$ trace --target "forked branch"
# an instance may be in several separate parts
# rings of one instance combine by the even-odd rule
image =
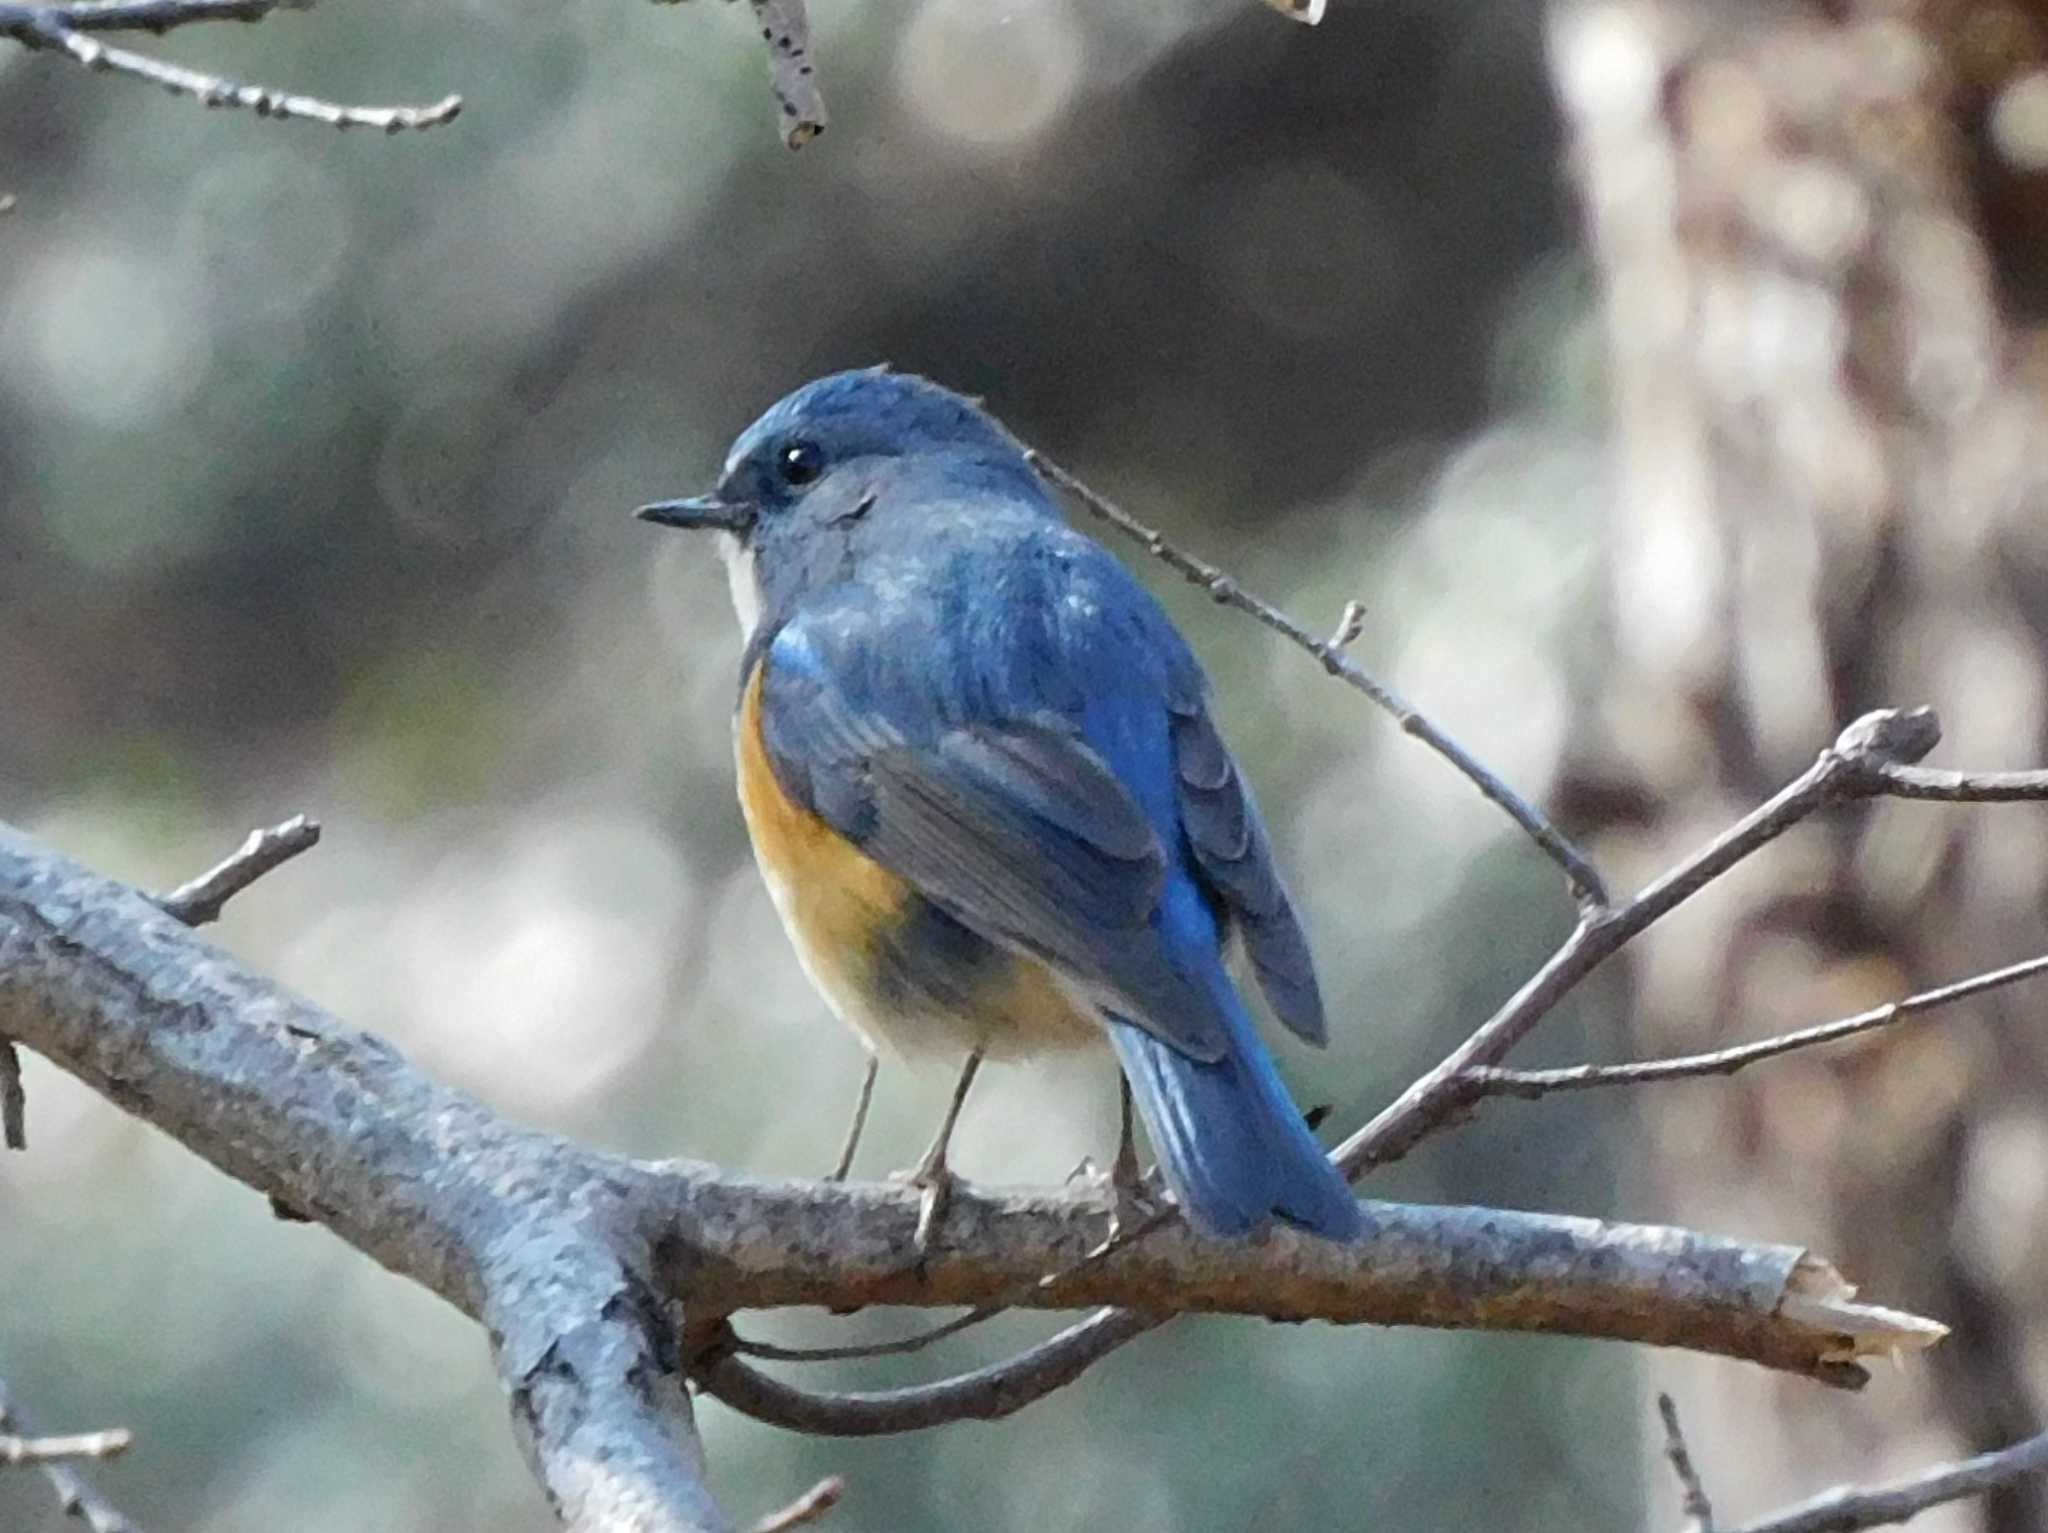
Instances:
[[[913,1258],[918,1193],[898,1186],[758,1182],[704,1165],[628,1163],[519,1126],[419,1075],[393,1051],[244,968],[137,894],[13,833],[0,831],[0,1028],[237,1177],[440,1294],[488,1326],[519,1430],[545,1484],[571,1527],[598,1529],[625,1504],[666,1507],[664,1529],[729,1527],[705,1493],[683,1380],[685,1370],[740,1407],[796,1420],[810,1407],[718,1345],[726,1314],[774,1305],[977,1305],[1030,1288],[1040,1308],[1112,1302],[1132,1316],[1191,1310],[1441,1326],[1492,1326],[1692,1347],[1847,1386],[1862,1380],[1858,1357],[1931,1342],[1939,1325],[1859,1303],[1825,1264],[1794,1248],[1749,1245],[1686,1232],[1499,1211],[1367,1204],[1370,1237],[1349,1248],[1276,1229],[1254,1241],[1208,1241],[1177,1225],[1085,1264],[1109,1220],[1110,1204],[1090,1195],[957,1197],[935,1251]],[[1010,1410],[1087,1366],[1054,1354],[1028,1373],[935,1387],[909,1409],[853,1399],[860,1422],[815,1415],[810,1430],[880,1430]],[[1072,1272],[1047,1288],[1037,1275]],[[685,1356],[678,1335],[702,1338]]]
[[[0,1466],[30,1463],[41,1470],[55,1493],[60,1511],[83,1522],[91,1533],[139,1533],[133,1524],[86,1480],[75,1466],[76,1458],[106,1458],[127,1448],[129,1439],[125,1431],[101,1432],[73,1438],[37,1438],[4,1381],[0,1380],[0,1445],[19,1445],[14,1453],[0,1447]]]

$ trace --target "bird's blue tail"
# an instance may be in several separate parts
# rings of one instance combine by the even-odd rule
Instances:
[[[1275,1215],[1317,1235],[1340,1240],[1355,1238],[1363,1225],[1353,1192],[1332,1166],[1296,1108],[1239,999],[1226,983],[1224,1008],[1234,1047],[1214,1064],[1194,1060],[1132,1023],[1111,1016],[1109,1033],[1167,1181],[1191,1222],[1208,1233],[1227,1236],[1244,1233]]]

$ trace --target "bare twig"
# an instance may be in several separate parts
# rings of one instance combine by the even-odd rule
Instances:
[[[779,109],[782,137],[788,149],[796,150],[826,130],[827,113],[809,55],[809,26],[804,0],[750,0],[769,53],[771,88]]]
[[[25,1093],[23,1089],[19,1054],[12,1041],[0,1036],[0,1142],[6,1149],[19,1151],[27,1148],[25,1130]]]
[[[1961,772],[1887,763],[1875,772],[1885,797],[1956,803],[1987,803],[2048,801],[2048,771]]]
[[[187,926],[200,926],[218,919],[227,901],[266,874],[316,845],[321,833],[318,823],[301,814],[270,828],[253,830],[238,850],[205,873],[157,899],[156,904]]]
[[[312,120],[340,128],[364,127],[389,133],[433,127],[453,120],[461,110],[461,98],[453,94],[428,106],[375,107],[338,104],[324,99],[248,85],[99,41],[93,33],[116,30],[145,30],[160,33],[179,26],[211,20],[256,20],[277,6],[258,0],[77,0],[70,4],[39,5],[0,0],[0,35],[31,49],[62,53],[90,70],[124,74],[192,98],[210,108],[231,107],[248,109],[260,116]]]
[[[287,0],[74,0],[55,6],[63,25],[78,31],[129,30],[162,34],[177,27],[212,21],[258,22],[284,6]]]
[[[56,1436],[27,1437],[0,1432],[0,1466],[37,1465],[64,1460],[112,1458],[132,1446],[133,1434],[125,1429],[109,1429],[91,1433]]]
[[[1147,550],[1220,603],[1244,612],[1315,657],[1329,674],[1353,687],[1394,718],[1401,729],[1438,753],[1508,815],[1564,873],[1573,896],[1584,913],[1602,911],[1609,903],[1604,882],[1589,858],[1534,805],[1525,800],[1467,750],[1395,692],[1346,657],[1336,638],[1321,641],[1284,612],[1244,590],[1232,576],[1173,545],[1160,531],[1143,524],[1034,448],[1025,453],[1035,470],[1091,514],[1142,544]]]
[[[1682,1511],[1688,1521],[1688,1533],[1715,1533],[1714,1514],[1702,1481],[1695,1466],[1685,1439],[1674,1400],[1669,1394],[1660,1392],[1657,1398],[1658,1409],[1665,1431],[1667,1457],[1682,1489]]]
[[[84,1522],[91,1533],[139,1533],[134,1525],[96,1490],[66,1459],[42,1459],[38,1465],[56,1494],[61,1512]],[[28,1437],[33,1431],[4,1382],[0,1379],[0,1432]]]
[[[1900,1524],[1937,1505],[1990,1492],[2025,1476],[2048,1470],[2048,1433],[2002,1449],[1870,1488],[1839,1487],[1795,1506],[1742,1525],[1732,1533],[1854,1533],[1859,1530]]]
[[[877,1342],[811,1347],[788,1347],[734,1335],[731,1343],[737,1353],[766,1361],[808,1363],[844,1361],[914,1353],[986,1322],[1005,1312],[1008,1305],[984,1305],[946,1322],[906,1337]]]
[[[1431,1132],[1487,1095],[1481,1068],[1497,1065],[1564,997],[1612,955],[1698,891],[1818,811],[1836,803],[1885,795],[1886,767],[1918,760],[1939,741],[1939,727],[1930,709],[1880,710],[1853,722],[1804,774],[1621,906],[1607,908],[1584,919],[1546,963],[1486,1022],[1334,1153],[1332,1159],[1352,1176],[1400,1157]]]
[[[1366,611],[1362,603],[1354,599],[1347,601],[1342,611],[1337,625],[1326,642],[1330,649],[1341,650],[1349,647],[1362,635]]]
[[[1484,1095],[1504,1095],[1532,1099],[1562,1091],[1732,1075],[1750,1064],[1881,1029],[1898,1021],[2048,972],[2047,954],[1842,1018],[1779,1036],[1706,1053],[1615,1065],[1585,1065],[1552,1069],[1521,1069],[1475,1066],[1469,1074]]]
[[[781,1533],[820,1520],[835,1507],[843,1497],[845,1486],[842,1478],[835,1475],[822,1480],[809,1491],[785,1508],[759,1520],[753,1526],[751,1533]]]
[[[771,91],[777,104],[778,129],[787,148],[797,150],[826,130],[828,117],[810,53],[809,26],[805,0],[749,0],[768,55]],[[679,0],[657,0],[657,4],[676,4]]]

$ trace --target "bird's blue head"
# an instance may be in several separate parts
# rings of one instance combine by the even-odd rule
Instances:
[[[826,375],[785,396],[742,432],[731,447],[716,486],[707,494],[640,507],[638,516],[666,526],[717,530],[743,627],[752,633],[764,611],[784,608],[804,590],[833,578],[854,551],[877,540],[869,515],[880,505],[898,537],[915,535],[907,521],[940,472],[953,483],[1002,492],[1006,500],[1039,498],[1041,493],[1018,440],[973,401],[926,379],[877,367]]]

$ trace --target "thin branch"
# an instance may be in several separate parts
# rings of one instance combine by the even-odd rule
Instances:
[[[805,0],[749,0],[768,55],[770,87],[777,106],[778,130],[787,148],[797,150],[825,131],[829,119],[810,53],[809,24]],[[656,0],[664,4],[677,4],[680,0]]]
[[[127,1450],[133,1444],[133,1434],[126,1429],[110,1429],[91,1433],[56,1436],[28,1437],[0,1432],[0,1466],[38,1465],[65,1460],[111,1458]]]
[[[1499,1064],[1559,1002],[1612,955],[1690,897],[1818,811],[1835,803],[1883,795],[1888,766],[1917,760],[1939,742],[1939,727],[1930,709],[1874,711],[1850,725],[1804,774],[1626,902],[1583,919],[1565,942],[1507,1002],[1442,1061],[1335,1151],[1331,1158],[1352,1177],[1399,1158],[1431,1132],[1487,1095],[1480,1069]]]
[[[1878,771],[1884,797],[1957,803],[2030,802],[2048,800],[2048,771],[1964,772],[1889,764]]]
[[[72,0],[50,7],[62,25],[76,31],[145,31],[160,35],[175,28],[198,23],[221,21],[257,22],[286,5],[286,0]]]
[[[797,150],[826,130],[828,116],[809,53],[809,25],[804,0],[750,0],[769,53],[771,89],[777,103],[783,140],[788,149]]]
[[[167,913],[188,926],[200,926],[218,919],[227,901],[276,868],[318,844],[321,832],[318,823],[301,814],[270,828],[253,830],[235,853],[205,873],[157,899],[157,904]]]
[[[1315,657],[1329,674],[1353,687],[1394,718],[1401,729],[1439,754],[1506,813],[1563,872],[1581,911],[1599,911],[1609,903],[1604,882],[1589,858],[1533,804],[1523,798],[1455,740],[1388,687],[1346,657],[1340,633],[1324,641],[1277,608],[1244,590],[1232,576],[1173,545],[1160,531],[1143,524],[1034,448],[1026,450],[1027,459],[1038,473],[1090,513],[1134,540],[1216,601],[1247,614]]]
[[[455,119],[462,107],[461,97],[452,95],[428,106],[375,107],[338,104],[324,99],[248,85],[100,41],[91,33],[112,30],[148,30],[157,32],[194,22],[225,19],[253,20],[262,12],[243,0],[138,0],[128,3],[41,6],[0,0],[0,35],[29,49],[59,52],[90,70],[123,74],[192,98],[210,108],[243,108],[260,116],[312,120],[340,128],[364,127],[389,133],[429,128]]]
[[[1988,1493],[2021,1478],[2048,1470],[2048,1433],[2005,1448],[1870,1488],[1839,1487],[1785,1510],[1742,1525],[1731,1533],[1854,1533],[1858,1530],[1902,1524],[1933,1506]]]
[[[781,1533],[820,1520],[835,1507],[843,1497],[845,1485],[841,1476],[831,1476],[821,1481],[803,1496],[783,1509],[759,1520],[752,1526],[751,1533]]]
[[[1485,1096],[1501,1095],[1535,1099],[1555,1092],[1731,1075],[1751,1064],[1885,1028],[1901,1020],[2048,972],[2048,955],[2043,955],[1826,1023],[1763,1040],[1704,1053],[1659,1060],[1609,1065],[1587,1065],[1550,1069],[1520,1069],[1477,1065],[1468,1073]]]
[[[733,1335],[733,1350],[742,1355],[773,1362],[815,1363],[869,1359],[875,1357],[911,1354],[982,1324],[1005,1312],[1008,1306],[985,1304],[947,1322],[906,1337],[884,1341],[813,1347],[788,1347]]]
[[[1665,1432],[1667,1457],[1680,1484],[1682,1495],[1682,1512],[1688,1520],[1688,1533],[1715,1533],[1714,1515],[1711,1504],[1686,1442],[1674,1400],[1669,1394],[1660,1392],[1656,1400]]]
[[[56,1494],[61,1513],[82,1521],[92,1533],[139,1533],[134,1525],[96,1490],[66,1459],[40,1460],[39,1467]],[[0,1432],[29,1438],[32,1428],[15,1402],[4,1380],[0,1380]]]
[[[1351,646],[1362,636],[1366,611],[1362,603],[1354,599],[1347,601],[1340,614],[1339,620],[1326,644],[1331,650],[1342,650]]]
[[[25,1129],[25,1093],[23,1088],[19,1053],[11,1040],[0,1035],[0,1142],[6,1149],[20,1151],[27,1148]]]
[[[1106,1355],[1174,1317],[1125,1309],[1102,1309],[1016,1357],[931,1383],[880,1391],[821,1391],[797,1388],[762,1372],[735,1355],[712,1356],[693,1366],[692,1374],[706,1391],[734,1409],[765,1423],[816,1435],[851,1436],[887,1435],[965,1420],[999,1421],[1067,1385]]]

